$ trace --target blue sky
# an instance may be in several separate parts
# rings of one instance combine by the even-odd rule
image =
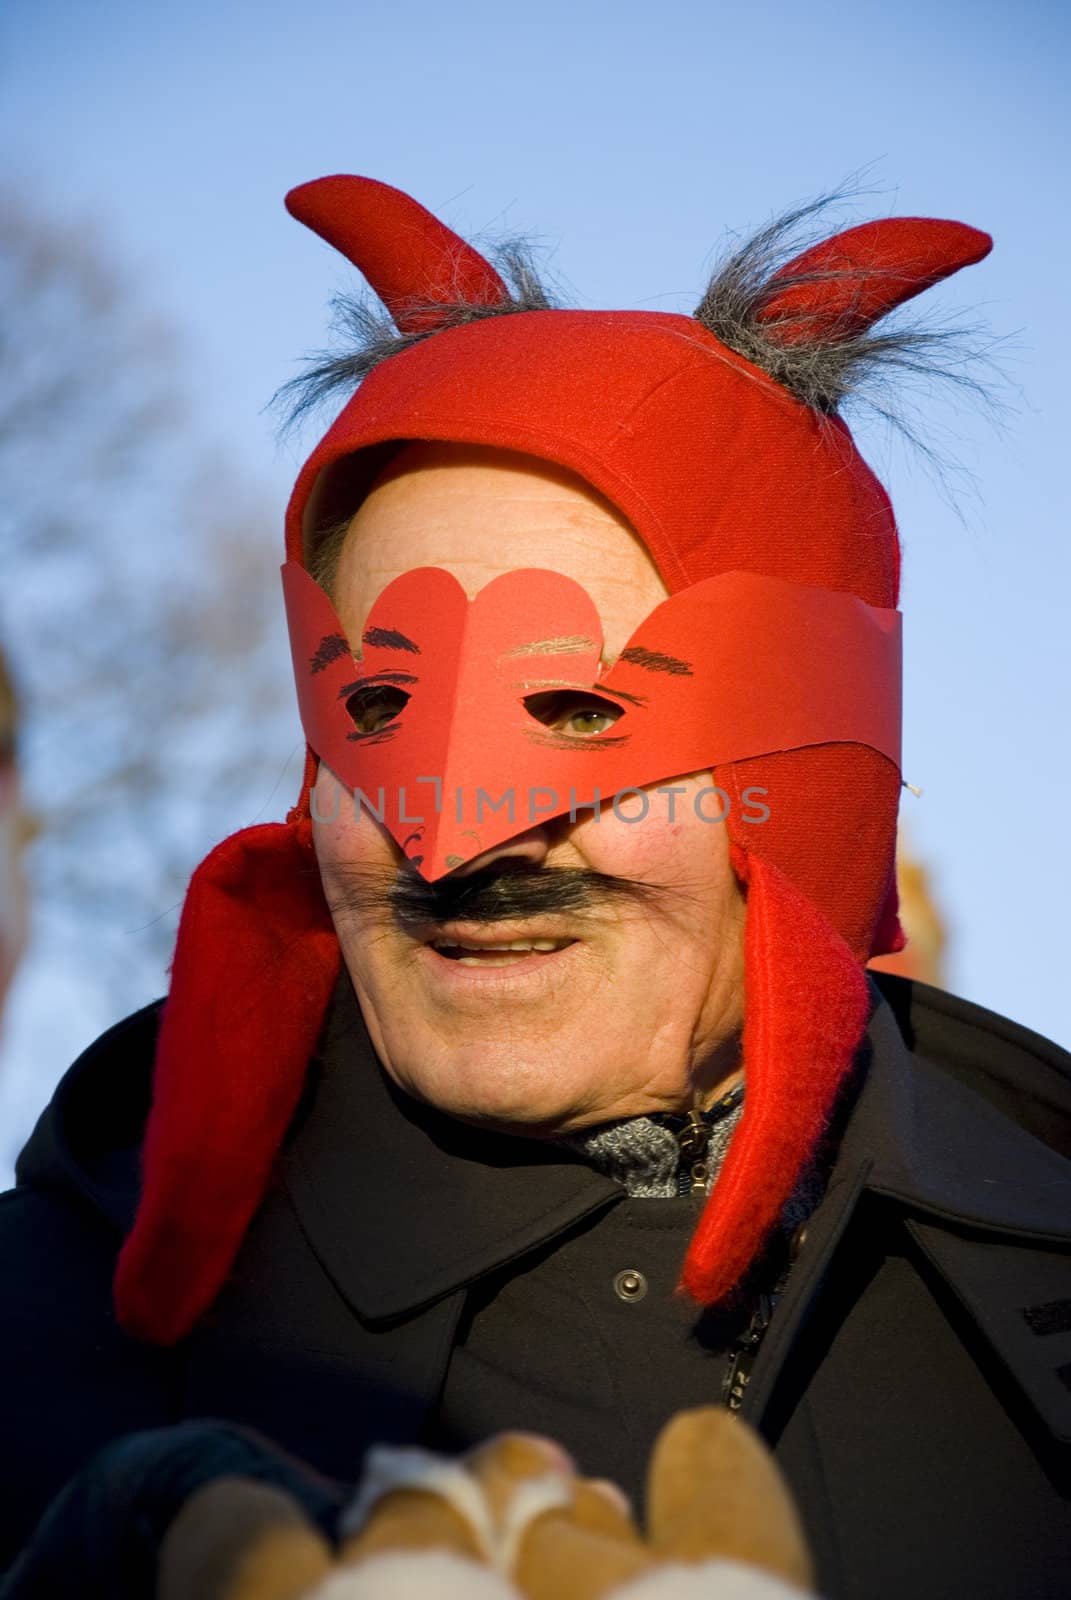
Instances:
[[[1013,408],[1000,432],[975,411],[922,399],[922,423],[962,465],[952,505],[915,457],[877,428],[856,431],[892,492],[904,538],[907,675],[905,776],[925,791],[904,810],[954,925],[953,988],[1071,1044],[1071,1001],[1061,979],[1070,878],[1066,842],[1071,795],[1068,725],[1067,337],[1067,13],[1061,4],[748,4],[542,4],[531,20],[492,4],[201,3],[151,7],[112,0],[9,0],[0,34],[0,113],[9,173],[49,211],[86,221],[185,332],[185,354],[203,431],[279,509],[311,438],[280,449],[262,407],[303,353],[324,343],[326,300],[353,277],[340,259],[286,216],[281,197],[291,185],[333,170],[366,173],[409,190],[467,236],[524,231],[546,246],[552,271],[580,305],[691,310],[725,227],[743,230],[865,168],[872,212],[956,216],[996,235],[994,256],[933,293],[935,308],[968,311],[1011,339],[1004,356]],[[266,551],[275,560],[278,531],[265,528]]]

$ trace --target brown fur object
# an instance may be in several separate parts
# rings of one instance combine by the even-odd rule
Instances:
[[[757,1433],[728,1411],[713,1406],[680,1413],[661,1431],[651,1461],[648,1496],[649,1538],[654,1553],[664,1559],[688,1562],[706,1560],[712,1555],[756,1565],[806,1589],[814,1578],[798,1513],[774,1459]]]
[[[156,1600],[272,1600],[290,1600],[312,1591],[335,1567],[333,1552],[290,1495],[272,1486],[237,1477],[217,1479],[192,1494],[172,1523],[159,1552]]]
[[[345,1532],[337,1557],[285,1493],[247,1480],[223,1479],[196,1493],[176,1519],[160,1552],[158,1600],[423,1600],[458,1595],[467,1600],[604,1600],[633,1589],[651,1600],[696,1592],[717,1600],[719,1593],[804,1596],[813,1578],[798,1514],[772,1457],[756,1433],[719,1407],[677,1414],[657,1440],[650,1465],[648,1538],[637,1529],[625,1497],[611,1484],[579,1478],[570,1459],[552,1441],[516,1434],[490,1440],[453,1464],[420,1452],[383,1452],[355,1503],[357,1527]]]

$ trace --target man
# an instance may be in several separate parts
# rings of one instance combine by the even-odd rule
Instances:
[[[975,229],[918,219],[865,224],[771,271],[766,239],[714,278],[696,316],[554,311],[523,274],[512,297],[496,271],[408,197],[369,180],[333,177],[294,191],[290,209],[358,263],[395,318],[319,379],[363,380],[301,473],[288,512],[286,594],[309,761],[301,801],[287,822],[226,840],[193,877],[166,1004],[119,1025],[72,1070],[22,1157],[7,1238],[19,1291],[5,1344],[16,1383],[10,1545],[97,1446],[137,1430],[158,1430],[99,1459],[36,1537],[58,1583],[101,1503],[150,1545],[188,1488],[258,1448],[168,1429],[197,1415],[247,1424],[331,1479],[353,1479],[366,1444],[381,1439],[460,1446],[507,1426],[546,1432],[637,1496],[654,1433],[678,1407],[718,1398],[759,1424],[789,1475],[827,1595],[1063,1594],[1071,1531],[1066,1491],[1071,1321],[1068,1059],[1053,1046],[971,1005],[864,972],[868,957],[897,947],[893,861],[898,794],[898,541],[889,503],[835,412],[857,369],[899,347],[869,328],[887,311],[989,250]],[[144,1484],[156,1451],[170,1476],[146,1513]]]

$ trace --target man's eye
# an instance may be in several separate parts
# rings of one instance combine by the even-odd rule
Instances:
[[[534,718],[553,731],[579,737],[590,737],[603,733],[623,715],[622,708],[613,702],[580,691],[567,690],[542,692],[525,697],[525,707]]]
[[[566,717],[563,722],[554,724],[560,731],[584,735],[601,733],[611,726],[617,718],[608,713],[594,708],[581,708]]]
[[[380,684],[363,687],[348,697],[345,704],[358,732],[368,734],[380,731],[398,716],[410,698],[408,693],[394,686]]]

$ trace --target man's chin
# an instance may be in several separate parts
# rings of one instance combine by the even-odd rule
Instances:
[[[494,1063],[481,1060],[479,1078],[467,1078],[463,1066],[441,1073],[429,1072],[426,1059],[384,1063],[387,1073],[403,1092],[449,1117],[484,1130],[519,1137],[550,1139],[600,1119],[580,1087],[568,1084],[568,1064],[562,1063],[558,1080],[550,1083],[555,1067],[544,1058],[533,1069],[515,1061],[505,1063],[496,1071]]]
[[[452,963],[436,955],[431,971],[433,994],[410,966],[401,982],[380,982],[365,989],[355,977],[355,985],[374,1048],[387,1073],[403,1092],[447,1115],[474,1126],[521,1137],[552,1138],[613,1117],[616,1111],[606,1109],[608,1086],[619,1080],[632,1040],[606,1024],[593,1026],[591,1004],[591,953],[578,944],[544,959],[562,963],[555,978],[543,980],[539,955],[524,958],[522,973],[509,966],[483,969],[454,965],[465,978],[441,980],[441,971]]]

